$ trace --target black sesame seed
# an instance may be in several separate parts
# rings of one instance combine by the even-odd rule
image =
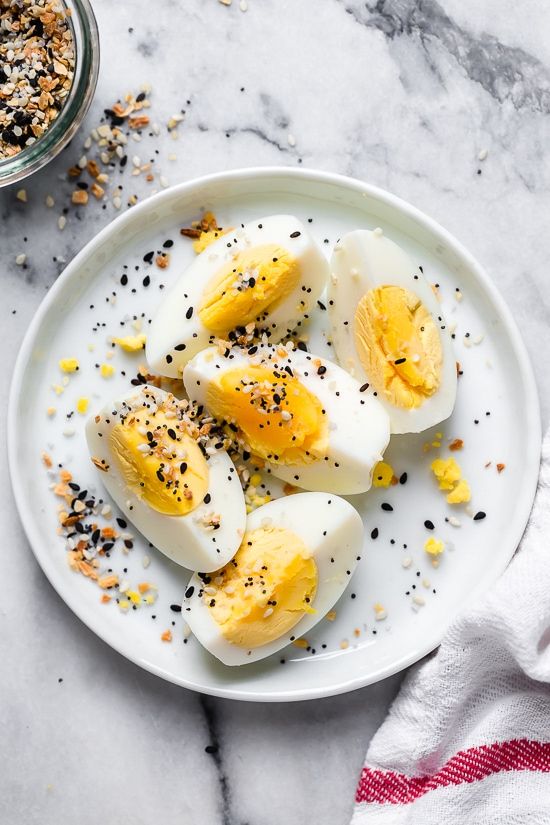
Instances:
[[[185,316],[187,320],[191,319],[191,318],[193,314],[193,307],[189,307],[187,311],[186,312],[186,316]]]
[[[171,604],[170,606],[170,610],[175,613],[180,613],[182,609],[180,604]]]
[[[379,532],[378,528],[374,528],[371,532],[371,539],[375,540],[376,539],[378,538]]]
[[[299,231],[294,231],[294,232],[290,234],[290,238],[294,239],[295,238],[299,237],[301,234],[301,232]]]
[[[179,352],[185,350],[186,346],[186,344],[179,344],[174,347],[174,350]]]
[[[388,512],[393,511],[393,509],[392,505],[386,502],[383,502],[381,505],[381,509]]]
[[[193,586],[192,585],[188,587],[185,592],[185,598],[190,598],[193,596],[195,587]]]
[[[432,521],[428,520],[427,519],[424,523],[425,528],[429,530],[434,530],[434,525]]]
[[[474,515],[473,520],[477,521],[482,520],[486,518],[486,513],[482,511],[479,511]]]
[[[403,472],[399,479],[400,484],[404,485],[407,481],[407,477],[408,478],[407,472]]]
[[[361,386],[359,391],[361,392],[365,392],[369,387],[369,383],[366,383]]]

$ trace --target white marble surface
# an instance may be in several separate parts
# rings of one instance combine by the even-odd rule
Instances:
[[[163,125],[171,114],[186,109],[176,142],[164,131],[146,146],[160,150],[155,165],[173,183],[213,170],[263,164],[299,164],[346,173],[376,183],[415,203],[457,235],[487,267],[513,309],[533,359],[540,387],[544,425],[550,416],[550,380],[547,369],[550,340],[550,292],[548,288],[550,169],[546,157],[550,136],[550,10],[543,0],[467,2],[456,0],[341,0],[249,0],[247,13],[212,0],[135,0],[125,3],[94,0],[102,41],[102,69],[94,106],[87,119],[88,131],[118,96],[148,81],[153,87],[153,118]],[[34,560],[14,511],[4,462],[1,490],[4,496],[0,615],[0,821],[16,825],[115,822],[127,817],[136,823],[247,825],[343,825],[350,817],[355,783],[366,746],[397,689],[400,677],[337,699],[281,706],[249,705],[199,697],[158,680],[117,656],[76,620],[52,590]],[[0,191],[0,241],[3,293],[0,307],[4,353],[4,399],[18,346],[38,303],[63,266],[116,212],[93,204],[78,217],[70,209],[66,230],[59,232],[56,221],[72,187],[58,177],[81,155],[82,133],[60,159],[26,183],[28,204],[17,202],[14,189]],[[144,196],[156,185],[124,175],[125,194]],[[46,192],[57,198],[54,210],[43,206]],[[15,256],[25,251],[27,269],[15,265]],[[207,744],[219,746],[215,755],[204,753]],[[482,149],[490,150],[485,161],[477,161]]]

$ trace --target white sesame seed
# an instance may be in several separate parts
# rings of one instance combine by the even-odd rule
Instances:
[[[407,569],[411,567],[412,563],[412,558],[409,556],[407,556],[403,558],[401,563],[403,568]]]
[[[294,135],[290,133],[289,133],[287,137],[288,145],[293,148],[296,144],[296,139]]]
[[[425,600],[423,596],[419,595],[415,595],[413,598],[414,605],[415,604],[419,606],[424,606],[425,604]]]
[[[113,199],[113,205],[117,210],[121,208],[122,202],[120,197],[119,196],[115,196]]]
[[[27,201],[27,194],[26,189],[22,188],[22,189],[18,190],[16,194],[16,198],[20,201],[26,203]]]
[[[448,520],[448,523],[452,526],[456,528],[460,527],[461,525],[461,521],[460,523],[459,519],[454,516],[450,516]]]
[[[184,639],[188,639],[191,634],[191,629],[188,623],[184,622],[182,626],[182,634]]]
[[[124,593],[128,591],[129,587],[129,582],[126,580],[124,580],[120,583],[119,588],[119,592]]]
[[[169,183],[167,179],[164,175],[160,175],[159,180],[160,184],[162,188],[167,188],[169,185]]]
[[[274,612],[272,607],[268,607],[265,611],[263,615],[263,618],[267,618],[273,614],[273,612]]]
[[[215,587],[207,586],[205,587],[204,588],[204,592],[208,595],[213,596],[217,593],[217,589]]]
[[[484,148],[479,152],[478,157],[478,161],[482,162],[487,158],[488,154],[488,149]]]
[[[71,427],[68,427],[63,430],[63,435],[66,437],[70,437],[74,436],[75,432],[75,429]]]
[[[64,215],[60,215],[58,219],[58,226],[59,230],[63,230],[65,228],[67,221],[65,216]]]
[[[51,208],[55,205],[55,201],[53,197],[51,195],[47,195],[45,199],[45,203],[46,207]]]
[[[20,266],[22,266],[26,261],[26,254],[22,253],[21,253],[17,255],[15,259],[15,263]]]
[[[151,562],[150,557],[146,555],[142,558],[142,564],[143,568],[148,568]]]
[[[109,504],[105,504],[102,509],[101,511],[101,515],[106,518],[107,518],[112,514],[112,510],[110,505]]]

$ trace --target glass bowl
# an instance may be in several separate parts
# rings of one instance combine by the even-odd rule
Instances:
[[[75,134],[88,110],[95,91],[98,76],[100,55],[97,23],[89,0],[65,0],[64,5],[71,10],[70,22],[74,41],[75,53],[74,79],[68,97],[57,117],[43,135],[33,144],[12,157],[0,161],[0,187],[6,186],[27,177],[41,168],[56,156],[65,147]]]

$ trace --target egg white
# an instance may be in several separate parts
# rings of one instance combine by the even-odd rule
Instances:
[[[327,414],[328,436],[327,461],[322,458],[305,465],[287,465],[267,463],[268,470],[276,477],[307,490],[332,492],[344,495],[364,492],[371,487],[373,467],[380,461],[389,441],[390,427],[387,413],[374,397],[360,391],[360,384],[343,369],[334,363],[298,349],[260,345],[252,355],[238,347],[232,348],[227,356],[212,347],[199,353],[184,369],[184,384],[190,399],[207,406],[208,385],[219,378],[224,371],[252,365],[257,365],[284,370],[285,365],[290,367],[294,376],[320,401]],[[326,371],[319,375],[319,366]]]
[[[246,531],[253,531],[267,524],[291,531],[301,538],[315,560],[318,578],[316,595],[311,605],[316,613],[306,615],[289,631],[279,638],[259,647],[249,649],[231,643],[225,639],[200,594],[204,584],[196,573],[189,582],[182,608],[182,614],[198,641],[214,656],[228,666],[241,665],[260,660],[282,649],[294,640],[305,636],[326,614],[334,605],[346,588],[356,567],[363,548],[363,522],[356,510],[345,500],[330,494],[310,492],[292,495],[261,506],[248,516]]]
[[[211,571],[217,569],[231,559],[241,543],[246,520],[246,510],[243,492],[237,473],[226,451],[218,450],[207,460],[209,475],[208,492],[212,498],[207,504],[202,502],[193,510],[185,515],[173,516],[158,512],[126,485],[109,447],[109,434],[117,422],[119,413],[123,412],[146,392],[160,402],[169,395],[162,390],[145,384],[139,390],[105,407],[87,420],[86,434],[90,455],[106,463],[108,471],[98,471],[99,478],[119,508],[148,541],[173,561],[191,570]],[[212,513],[221,515],[220,527],[213,531],[206,530],[200,520]]]
[[[440,388],[417,408],[406,410],[394,405],[379,392],[377,397],[390,416],[392,433],[420,432],[443,421],[451,415],[455,404],[457,384],[456,361],[449,332],[438,301],[426,279],[404,251],[380,231],[356,230],[344,236],[335,246],[331,261],[331,276],[328,289],[328,310],[331,323],[331,338],[339,363],[363,384],[370,381],[356,350],[354,332],[354,317],[358,303],[367,291],[385,285],[392,285],[406,289],[418,296],[431,315],[439,333],[443,355]],[[374,388],[369,386],[368,393],[374,393]]]
[[[259,245],[274,244],[286,249],[298,261],[300,269],[299,281],[289,295],[271,308],[261,326],[270,330],[270,340],[276,342],[296,328],[313,307],[325,286],[329,271],[328,262],[305,226],[298,218],[290,215],[276,215],[257,219],[219,238],[208,247],[187,267],[173,287],[167,292],[152,321],[147,335],[146,356],[150,368],[153,372],[172,377],[181,376],[183,367],[193,356],[213,342],[217,336],[202,324],[199,314],[204,292],[214,275],[239,252]]]

